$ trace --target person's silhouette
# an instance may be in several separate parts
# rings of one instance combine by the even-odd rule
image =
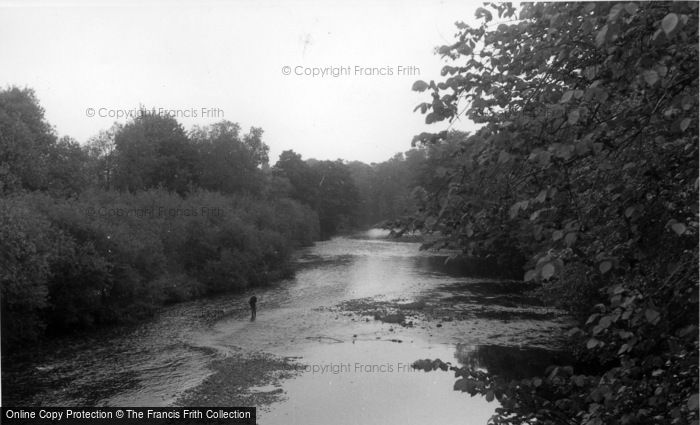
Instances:
[[[254,294],[249,300],[249,304],[251,309],[251,321],[254,321],[256,317],[256,308],[257,298]]]

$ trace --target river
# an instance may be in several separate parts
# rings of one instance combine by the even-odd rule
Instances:
[[[389,241],[376,231],[351,238],[336,238],[299,251],[295,278],[243,293],[182,303],[164,308],[155,318],[141,325],[53,341],[26,353],[3,353],[3,405],[89,406],[257,405],[259,424],[417,424],[421,423],[462,424],[485,424],[498,404],[453,390],[453,372],[422,372],[409,367],[415,360],[439,358],[454,365],[466,365],[517,378],[542,371],[546,365],[559,359],[556,350],[567,317],[522,294],[518,283],[465,276],[445,262],[445,254],[420,251],[417,243]],[[259,298],[257,320],[250,322],[247,300],[253,293]]]

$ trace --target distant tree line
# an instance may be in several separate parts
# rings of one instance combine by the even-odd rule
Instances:
[[[347,164],[353,177],[357,184],[360,196],[360,210],[358,220],[366,226],[383,225],[388,221],[412,213],[415,209],[414,189],[421,184],[423,171],[426,164],[426,155],[424,149],[413,149],[403,153],[399,153],[388,160],[380,163],[373,163],[369,165],[358,161],[354,161]]]
[[[312,208],[318,214],[321,237],[325,239],[335,234],[347,232],[356,228],[359,224],[357,220],[359,196],[357,186],[350,173],[348,168],[341,160],[331,161],[320,161],[312,159],[304,161],[300,155],[292,151],[283,151],[271,172],[277,189],[288,194],[292,198]]]

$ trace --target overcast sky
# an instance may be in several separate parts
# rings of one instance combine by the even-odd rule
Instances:
[[[472,23],[476,2],[426,0],[342,2],[338,1],[223,1],[44,2],[0,0],[0,84],[33,87],[58,135],[70,135],[82,143],[102,129],[108,128],[116,119],[107,115],[144,106],[176,111],[184,128],[225,119],[238,123],[246,130],[252,126],[262,127],[273,164],[282,150],[292,149],[307,158],[359,160],[376,163],[409,148],[412,137],[419,132],[444,129],[446,124],[424,125],[424,117],[412,109],[419,103],[430,99],[429,95],[411,92],[411,86],[416,79],[440,79],[441,59],[433,53],[435,46],[452,42],[457,19]],[[336,67],[337,77],[300,75],[315,68]],[[357,75],[359,68],[375,68],[386,75]],[[471,129],[470,123],[462,122],[457,128]]]

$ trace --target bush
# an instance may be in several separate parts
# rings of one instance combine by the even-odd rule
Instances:
[[[13,343],[22,338],[34,339],[39,336],[45,327],[41,311],[46,307],[48,293],[47,282],[49,275],[52,245],[51,238],[53,231],[49,222],[43,217],[34,215],[18,198],[8,198],[0,206],[0,258],[3,265],[0,269],[0,284],[2,300],[2,335],[3,343]]]
[[[238,195],[225,195],[204,191],[195,192],[186,197],[160,190],[153,190],[131,194],[96,190],[85,192],[73,199],[56,199],[41,193],[18,194],[5,199],[0,218],[0,245],[7,268],[2,270],[3,320],[3,339],[9,341],[34,340],[48,327],[49,332],[64,332],[89,328],[105,324],[134,322],[150,315],[161,305],[193,298],[199,296],[261,285],[288,275],[290,271],[289,259],[293,249],[311,243],[318,235],[318,219],[309,208],[289,199],[267,200]]]

